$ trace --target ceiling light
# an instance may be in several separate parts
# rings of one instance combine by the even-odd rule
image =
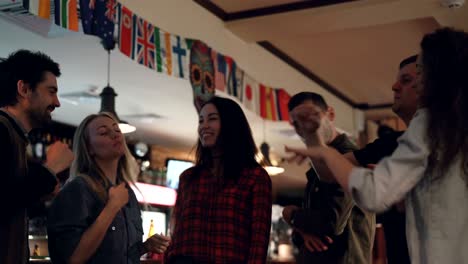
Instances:
[[[119,128],[123,134],[131,133],[132,132],[136,131],[136,127],[129,124],[126,121],[120,120],[119,125],[118,123]]]
[[[270,148],[268,144],[266,142],[265,121],[264,119],[263,122],[263,137],[264,141],[260,146],[260,150],[262,157],[260,157],[260,161],[259,162],[271,177],[282,173],[286,170],[285,169],[281,167],[273,165],[270,158]]]
[[[260,163],[270,176],[274,176],[282,173],[286,170],[285,169],[279,166],[274,166],[271,161],[270,158],[269,152],[270,148],[268,144],[265,142],[263,142],[260,147],[261,153],[263,157]]]
[[[115,47],[115,43],[109,46],[108,47],[104,41],[102,41],[103,47],[107,50],[108,54],[108,60],[107,85],[100,94],[101,100],[101,107],[100,112],[107,112],[112,114],[119,122],[119,128],[123,134],[134,132],[136,129],[136,127],[131,125],[127,122],[119,118],[115,110],[115,98],[117,94],[114,89],[110,85],[110,54],[111,50]]]
[[[101,99],[101,107],[100,112],[107,112],[112,114],[119,122],[119,128],[123,134],[134,132],[136,129],[136,127],[129,124],[125,121],[120,119],[117,114],[115,110],[115,98],[117,95],[112,87],[108,86],[106,86],[102,91],[100,95]]]

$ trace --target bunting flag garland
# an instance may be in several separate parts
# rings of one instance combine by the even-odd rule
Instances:
[[[50,11],[51,13],[50,6],[50,0],[23,0],[23,7],[27,10],[32,14],[41,18],[48,19],[50,19]]]
[[[137,46],[137,50],[136,48],[137,54],[136,59],[138,63],[155,70],[155,52],[154,29],[153,25],[152,25],[141,18],[137,18],[137,41],[136,39]]]
[[[259,107],[258,101],[259,103],[259,97],[258,93],[259,89],[259,85],[255,80],[245,73],[243,75],[242,88],[242,92],[241,103],[248,109],[253,112],[257,114],[259,113]]]
[[[156,68],[157,72],[164,73],[171,76],[187,79],[189,79],[189,64],[190,46],[191,40],[185,39],[179,36],[173,35],[160,29],[155,26],[154,35],[156,47]]]
[[[278,112],[278,120],[290,121],[289,120],[289,116],[288,103],[291,97],[284,89],[275,89],[276,95],[276,108]]]
[[[277,120],[277,111],[275,95],[276,95],[274,89],[270,87],[268,87],[262,84],[259,85],[260,89],[260,116],[265,119],[274,121]]]
[[[119,46],[119,50],[129,58],[134,59],[135,53],[135,40],[136,16],[128,9],[124,6],[119,4],[118,6],[119,20],[118,24],[119,28],[119,37],[118,42]]]
[[[243,94],[243,89],[244,71],[238,67],[237,68],[237,64],[233,61],[231,68],[232,67],[230,74],[228,78],[227,86],[227,90],[228,94],[233,96],[237,98],[240,102],[242,102]]]
[[[165,39],[164,33],[164,31],[162,37],[159,28],[155,28],[154,35],[155,42],[156,46],[156,56],[157,72],[164,73],[164,69],[167,69],[167,63],[164,63],[165,57],[165,49],[163,43],[165,42],[161,41]]]
[[[216,90],[225,92],[236,99],[248,109],[265,119],[275,121],[289,121],[288,106],[290,96],[284,89],[272,87],[259,83],[241,69],[234,59],[218,52],[199,40],[187,39],[177,35],[171,34],[153,25],[135,14],[129,9],[115,0],[79,0],[79,4],[83,29],[84,33],[99,36],[106,45],[114,43],[114,29],[117,24],[119,50],[128,57],[140,64],[159,73],[190,80],[194,94],[195,105],[199,108],[202,102],[207,100],[213,96]],[[54,0],[55,14],[55,24],[73,31],[78,31],[77,0]],[[50,18],[50,0],[23,0],[23,6],[31,13],[43,18]],[[197,56],[191,56],[192,45],[196,45]]]
[[[225,91],[226,82],[227,78],[226,74],[227,68],[225,59],[223,55],[219,53],[218,53],[214,50],[212,50],[212,59],[214,63],[215,75],[215,84],[216,90],[223,91]]]
[[[189,51],[190,51],[187,46],[187,42],[182,38],[179,36],[173,36],[172,40],[172,54],[174,55],[173,70],[173,75],[182,78],[188,79],[188,61]]]
[[[231,80],[236,78],[235,75],[235,70],[237,67],[237,65],[233,59],[234,58],[228,57],[230,56],[223,55],[224,62],[226,66],[225,69],[225,84],[224,82],[226,92],[231,95],[234,96],[234,91],[228,91],[226,90],[230,88],[233,89],[234,87],[228,85]]]
[[[168,33],[158,28],[155,28],[154,35],[155,35],[156,51],[157,72],[164,73],[171,76],[173,71],[172,66],[172,52],[171,35]]]
[[[258,83],[244,72],[231,57],[223,55],[215,51],[212,51],[212,58],[214,62],[215,76],[215,86],[216,90],[226,92],[227,94],[236,98],[248,109],[268,120],[274,120],[288,121],[289,118],[287,105],[291,96],[283,89],[277,89]]]
[[[173,69],[172,62],[172,50],[171,37],[170,33],[160,30],[161,42],[160,46],[161,48],[161,53],[160,55],[162,59],[162,63],[161,67],[163,68],[163,72],[171,76],[173,75],[172,70]]]
[[[78,22],[77,1],[75,0],[54,0],[55,16],[54,14],[55,20],[55,24],[64,28],[74,31],[78,31]]]
[[[234,97],[238,97],[237,84],[237,80],[236,73],[237,65],[234,60],[233,60],[228,57],[226,57],[226,61],[228,65],[229,72],[227,77],[226,79],[226,83],[227,93],[232,96]]]
[[[133,12],[121,4],[117,7],[118,19],[118,30],[119,34],[118,39],[119,48],[121,52],[130,58],[147,67],[161,73],[180,78],[189,79],[189,60],[191,44],[193,40],[183,38],[179,36],[168,33],[150,23],[144,19],[136,16]]]
[[[116,0],[80,0],[80,12],[82,21],[83,33],[91,35],[95,35],[101,38],[106,46],[112,45],[114,41],[115,15],[117,5]]]

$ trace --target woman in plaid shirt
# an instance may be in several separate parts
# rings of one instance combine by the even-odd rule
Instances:
[[[196,153],[196,165],[181,174],[177,200],[174,210],[172,222],[174,229],[171,243],[166,252],[166,263],[174,264],[185,263],[266,263],[271,221],[272,196],[271,187],[271,180],[265,170],[256,162],[255,157],[257,151],[247,119],[238,104],[231,100],[219,97],[215,97],[201,107],[198,130],[199,138]]]

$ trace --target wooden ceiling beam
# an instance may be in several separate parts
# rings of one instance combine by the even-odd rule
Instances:
[[[363,0],[344,3],[339,5],[334,5],[291,12],[226,22],[226,27],[240,38],[247,42],[271,41],[277,39],[288,37],[300,37],[311,36],[315,34],[329,32],[358,28],[362,28],[379,25],[389,24],[407,20],[423,18],[445,11],[439,4],[438,0]]]

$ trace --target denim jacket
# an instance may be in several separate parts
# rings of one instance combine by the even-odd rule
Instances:
[[[48,235],[50,256],[53,263],[66,263],[76,248],[83,234],[94,222],[103,209],[105,204],[91,188],[83,177],[79,176],[66,184],[54,201],[49,210],[48,223]],[[97,263],[134,264],[140,263],[140,254],[142,247],[142,239],[143,233],[141,215],[138,203],[135,195],[132,189],[128,187],[129,197],[129,201],[119,212],[113,220],[106,233],[105,237],[93,256],[89,259],[87,263]]]

